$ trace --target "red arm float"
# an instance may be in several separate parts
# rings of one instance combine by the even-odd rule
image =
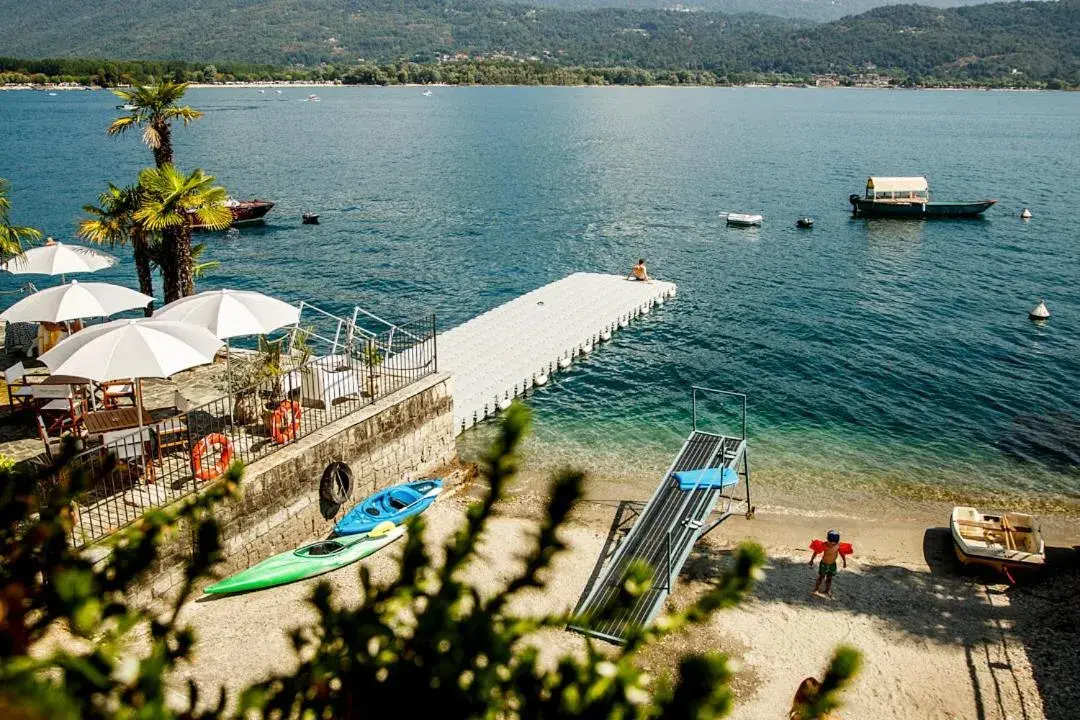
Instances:
[[[826,548],[826,542],[816,539],[810,543],[809,548],[816,553],[822,553]],[[839,547],[839,553],[844,556],[851,555],[854,553],[853,547],[850,543],[842,542]]]

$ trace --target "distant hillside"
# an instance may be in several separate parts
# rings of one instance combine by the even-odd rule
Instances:
[[[344,67],[366,60],[384,62],[406,59],[424,62],[446,55],[534,57],[564,65],[710,70],[721,76],[750,72],[851,74],[866,71],[888,71],[894,76],[972,79],[1012,77],[1045,81],[1055,78],[1080,86],[1080,0],[999,3],[949,9],[904,5],[886,7],[821,25],[760,15],[726,15],[710,12],[608,9],[574,11],[504,4],[489,0],[86,0],[78,4],[65,0],[0,0],[0,53],[21,57],[91,57],[176,59],[202,62],[227,61],[311,65],[325,62]]]
[[[380,61],[401,58],[429,61],[441,54],[490,54],[502,52],[550,58],[566,63],[599,63],[674,67],[720,55],[730,39],[793,27],[792,22],[765,16],[727,17],[711,14],[605,9],[578,12],[500,3],[493,0],[152,0],[34,0],[0,0],[0,54],[19,57],[103,57],[225,60],[276,63],[356,62],[359,58]]]
[[[524,4],[571,9],[623,8],[640,9],[659,9],[676,7],[719,12],[728,14],[755,13],[820,22],[828,22],[845,16],[859,14],[875,8],[893,4],[919,4],[932,7],[945,8],[989,3],[995,0],[923,0],[919,2],[912,0],[891,1],[887,0],[509,0]]]

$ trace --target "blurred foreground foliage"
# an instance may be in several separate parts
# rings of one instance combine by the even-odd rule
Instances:
[[[478,558],[478,544],[519,463],[518,447],[529,426],[528,411],[514,404],[481,468],[490,492],[467,510],[466,524],[447,541],[441,566],[427,552],[423,519],[411,522],[397,580],[377,588],[361,565],[362,599],[354,609],[339,606],[327,581],[317,583],[310,598],[320,617],[314,624],[290,631],[300,666],[246,689],[230,704],[223,690],[208,702],[192,683],[183,693],[174,674],[180,662],[193,659],[194,632],[178,623],[179,609],[222,556],[213,506],[237,494],[242,472],[235,464],[221,481],[178,505],[152,512],[112,538],[111,554],[95,563],[70,547],[75,504],[94,478],[72,471],[70,448],[51,466],[40,471],[0,470],[0,716],[6,720],[49,718],[360,718],[378,711],[377,698],[393,698],[411,708],[435,708],[448,718],[649,718],[712,718],[725,716],[732,706],[729,662],[719,653],[685,655],[671,679],[651,679],[638,665],[639,650],[660,638],[706,620],[713,611],[739,603],[760,575],[765,556],[758,545],[742,545],[733,564],[695,604],[632,633],[626,646],[617,650],[585,643],[585,652],[544,663],[526,638],[542,628],[565,628],[569,615],[517,616],[507,606],[519,593],[544,589],[546,570],[565,545],[559,533],[582,490],[583,473],[564,470],[555,477],[546,514],[520,572],[499,593],[483,595],[461,576]],[[191,533],[195,546],[180,593],[168,608],[154,612],[136,606],[125,596],[153,565],[161,538],[179,530]],[[798,711],[801,718],[823,717],[837,705],[838,693],[858,669],[858,653],[844,648],[835,656],[817,695]],[[592,621],[601,622],[649,586],[649,568],[639,567],[614,603]],[[149,646],[134,652],[131,638],[137,628],[148,628]]]

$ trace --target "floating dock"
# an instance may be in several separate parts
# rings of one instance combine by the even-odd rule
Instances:
[[[574,613],[576,619],[568,628],[612,643],[622,643],[633,629],[649,625],[661,610],[696,542],[703,536],[735,513],[752,514],[746,434],[745,395],[694,387],[694,418],[692,431],[647,504],[622,502],[603,551]],[[732,396],[742,399],[742,425],[740,435],[723,435],[699,430],[697,412],[699,391]],[[627,580],[632,567],[642,562],[651,569],[651,584],[629,607],[612,608]],[[715,469],[723,476],[730,474],[731,482],[718,486],[681,486],[676,472]]]
[[[508,407],[511,400],[533,387],[546,384],[551,374],[567,367],[578,355],[591,353],[593,348],[637,318],[676,295],[676,284],[661,281],[645,282],[626,280],[623,276],[589,273],[576,273],[528,293],[437,336],[438,368],[455,374],[454,417],[458,433]]]

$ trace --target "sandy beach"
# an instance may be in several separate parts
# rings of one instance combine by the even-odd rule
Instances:
[[[740,664],[733,684],[738,703],[733,718],[784,717],[796,686],[805,676],[821,673],[834,647],[844,642],[858,647],[865,655],[864,669],[847,695],[842,718],[1067,718],[1080,700],[1075,683],[1080,667],[1075,648],[1080,636],[1080,613],[1072,599],[1078,586],[1077,555],[1080,533],[1071,518],[1046,518],[1043,525],[1053,566],[1039,581],[1011,588],[994,578],[961,573],[952,555],[951,541],[936,508],[920,507],[900,519],[876,519],[867,512],[836,515],[775,506],[758,509],[755,519],[731,518],[698,545],[670,601],[677,606],[691,602],[720,570],[737,544],[750,538],[764,545],[769,557],[765,579],[743,606],[716,614],[703,626],[650,647],[641,659],[652,674],[666,675],[683,652],[715,650],[727,653]],[[295,660],[284,632],[315,617],[305,603],[314,580],[263,592],[188,603],[182,616],[199,634],[195,661],[183,671],[208,692],[224,681],[232,693],[274,671],[286,671]],[[596,496],[617,491],[618,479],[593,478],[564,535],[571,549],[558,558],[545,589],[519,596],[511,608],[520,613],[561,611],[574,607],[602,548],[617,504]],[[484,564],[472,567],[471,578],[482,592],[497,592],[518,565],[506,548],[525,548],[543,507],[543,480],[525,475],[503,505],[484,543]],[[807,564],[806,544],[830,527],[840,527],[857,552],[837,579],[832,600],[810,596],[816,571]],[[445,497],[428,512],[429,541],[435,548],[463,522],[465,506],[485,489],[476,482]],[[562,631],[544,633],[533,639],[547,657],[583,650],[583,637]],[[394,578],[400,544],[364,561],[377,582]],[[357,598],[357,573],[353,567],[326,576],[341,603]]]

